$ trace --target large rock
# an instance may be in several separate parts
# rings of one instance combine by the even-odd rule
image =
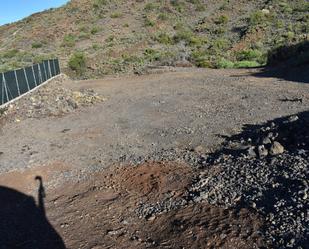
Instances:
[[[279,142],[275,141],[272,145],[269,151],[270,155],[278,155],[283,153],[284,152],[284,148]]]

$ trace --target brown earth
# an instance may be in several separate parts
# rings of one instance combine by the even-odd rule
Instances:
[[[125,167],[113,166],[103,172],[92,175],[90,179],[76,184],[69,183],[48,192],[45,204],[49,219],[62,238],[68,248],[169,248],[257,248],[265,243],[258,233],[264,223],[257,215],[246,209],[236,210],[224,209],[206,204],[190,205],[176,210],[154,216],[147,219],[138,217],[136,209],[140,203],[155,203],[163,199],[165,194],[172,193],[174,199],[184,194],[193,177],[192,166],[171,162],[169,163],[148,163],[138,166],[129,166]],[[26,176],[21,182],[32,182]],[[25,171],[26,175],[32,174]]]

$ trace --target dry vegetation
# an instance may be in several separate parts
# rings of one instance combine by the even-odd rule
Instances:
[[[257,1],[227,0],[216,1],[212,0],[129,1],[119,0],[73,0],[61,8],[48,10],[31,16],[19,22],[0,27],[0,58],[2,71],[39,61],[47,57],[59,57],[66,72],[81,78],[100,77],[107,74],[115,74],[131,72],[140,73],[149,65],[171,65],[182,64],[200,67],[221,68],[230,68],[253,67],[264,65],[267,61],[267,55],[270,50],[302,41],[308,39],[309,23],[309,3],[305,0],[288,1],[284,0],[261,0]]]

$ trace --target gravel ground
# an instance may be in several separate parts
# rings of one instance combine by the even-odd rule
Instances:
[[[11,186],[17,185],[29,190],[29,180],[36,171],[44,176],[46,189],[59,187],[66,182],[77,182],[91,178],[91,174],[104,170],[112,164],[131,165],[143,164],[148,161],[168,161],[187,162],[198,173],[192,185],[184,195],[176,197],[167,192],[160,200],[136,202],[134,208],[134,214],[146,220],[159,214],[173,212],[186,206],[202,202],[225,209],[246,209],[258,214],[267,224],[262,231],[268,243],[277,248],[305,248],[308,243],[308,131],[309,85],[270,78],[260,78],[253,76],[258,71],[250,70],[216,70],[178,69],[174,72],[112,79],[74,82],[64,78],[59,81],[51,82],[49,86],[33,93],[10,108],[2,117],[1,136],[0,153],[0,184],[7,183]],[[18,171],[27,177],[19,179]]]
[[[53,116],[62,116],[72,112],[80,107],[89,106],[104,100],[104,98],[100,96],[90,89],[84,89],[81,91],[73,91],[70,89],[63,87],[63,82],[69,81],[68,77],[62,74],[51,81],[52,82],[42,86],[33,93],[29,94],[22,98],[10,104],[2,110],[0,117],[4,122],[18,122],[30,118],[41,118]]]
[[[206,159],[202,163],[205,168],[200,174],[199,178],[192,188],[192,197],[197,201],[205,200],[211,204],[228,207],[250,207],[265,217],[267,224],[265,232],[266,236],[276,248],[306,248],[309,243],[309,215],[308,187],[309,171],[309,112],[303,112],[296,115],[274,120],[259,126],[248,126],[243,132],[228,139],[223,148]]]

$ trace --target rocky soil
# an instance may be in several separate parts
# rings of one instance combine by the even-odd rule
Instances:
[[[262,215],[266,220],[265,235],[277,248],[305,248],[308,244],[309,226],[308,212],[309,204],[308,198],[309,132],[309,112],[304,112],[289,117],[277,119],[261,125],[249,126],[240,134],[229,138],[222,149],[202,162],[204,168],[201,172],[198,180],[192,188],[193,198],[197,201],[205,200],[211,204],[228,207],[249,207]]]
[[[61,116],[72,112],[80,107],[85,107],[105,100],[103,97],[96,93],[91,89],[84,89],[81,91],[73,91],[63,86],[63,82],[71,80],[65,75],[58,76],[49,83],[39,88],[32,94],[30,94],[10,104],[1,111],[1,118],[4,118],[6,121],[11,120],[18,122],[22,119],[33,118],[42,118],[50,116]]]
[[[66,81],[53,83],[19,101],[2,118],[0,153],[0,185],[13,188],[29,195],[36,194],[37,187],[34,178],[38,175],[42,177],[46,195],[45,204],[48,219],[68,248],[257,248],[306,248],[308,244],[308,215],[309,85],[268,78],[257,78],[252,71],[176,69],[175,72],[126,78],[76,82]],[[19,242],[34,247],[31,240]],[[79,108],[74,108],[70,104],[74,100]],[[29,106],[38,106],[29,113]],[[48,108],[56,109],[55,116]],[[0,216],[7,218],[0,208]],[[5,224],[12,224],[7,219]],[[17,204],[9,202],[8,206]]]

